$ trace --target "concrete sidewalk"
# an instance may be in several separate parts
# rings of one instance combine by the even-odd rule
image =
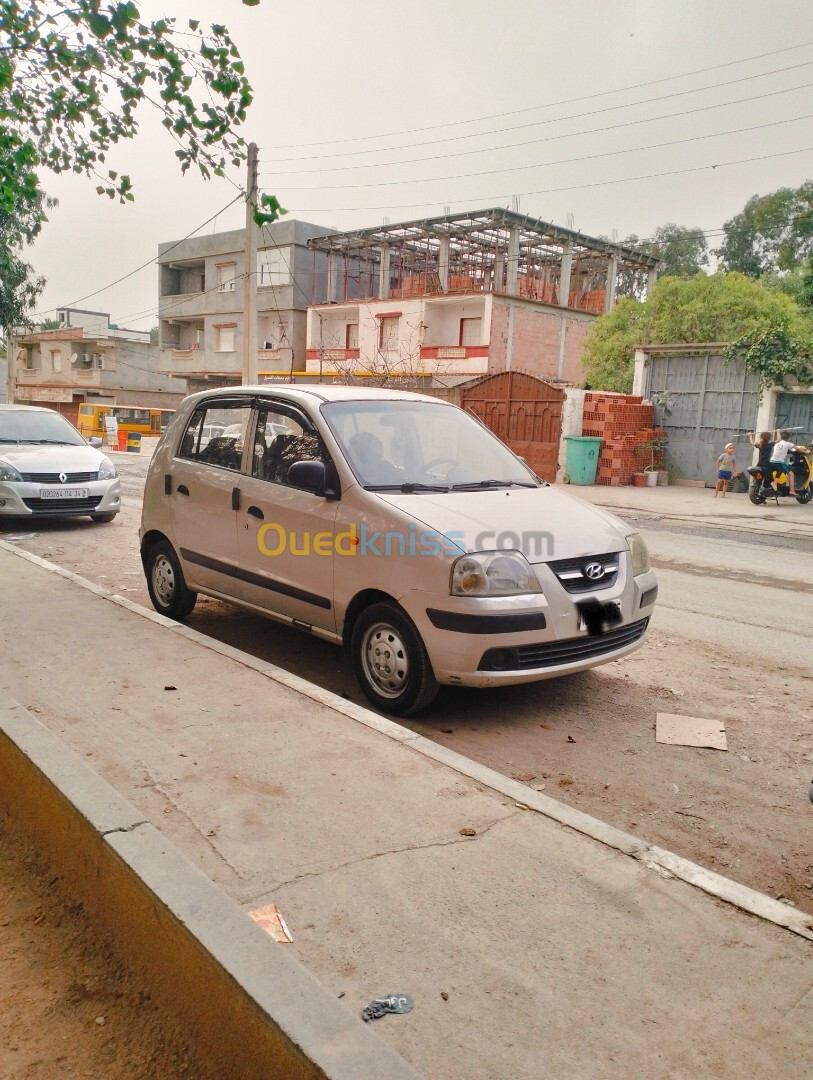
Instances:
[[[378,1020],[373,1030],[424,1075],[435,1080],[536,1080],[543,1074],[552,1078],[736,1078],[801,1075],[813,1068],[813,984],[809,918],[729,883],[498,775],[373,714],[193,632],[138,613],[125,601],[85,587],[0,544],[0,686],[70,746],[246,911],[276,901],[294,937],[288,949],[355,1015],[373,996],[400,991],[416,999],[413,1013]],[[704,894],[691,879],[795,927],[796,933]]]

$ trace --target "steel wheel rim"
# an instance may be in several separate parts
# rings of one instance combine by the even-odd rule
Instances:
[[[176,580],[173,565],[166,555],[161,554],[153,562],[151,575],[154,592],[162,606],[168,607],[174,598],[176,589]]]
[[[399,633],[388,623],[376,623],[365,631],[361,647],[361,660],[365,676],[368,681],[381,696],[390,699],[395,699],[402,695],[409,678],[409,658],[407,648]]]

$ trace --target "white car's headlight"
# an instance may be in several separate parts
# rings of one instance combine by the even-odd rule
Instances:
[[[517,551],[497,551],[493,552],[480,552],[463,556],[456,560],[452,568],[450,591],[451,595],[468,596],[484,596],[509,595],[541,592],[540,587],[532,568],[524,556]]]
[[[11,482],[22,482],[22,477],[16,469],[5,461],[0,460],[0,481]]]
[[[650,561],[648,549],[642,537],[637,533],[627,535],[626,539],[632,558],[632,570],[634,576],[644,574],[650,570]]]
[[[98,480],[106,480],[115,478],[117,474],[116,468],[110,460],[105,457],[98,471]]]

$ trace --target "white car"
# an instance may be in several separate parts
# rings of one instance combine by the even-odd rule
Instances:
[[[120,484],[115,466],[97,447],[101,439],[86,440],[66,418],[52,410],[33,406],[0,404],[0,518],[62,517],[84,515],[96,522],[110,522],[121,509]]]
[[[545,483],[477,420],[451,404],[411,392],[320,385],[312,387],[240,387],[204,392],[185,399],[157,447],[147,476],[140,534],[142,560],[153,605],[162,614],[182,621],[192,610],[199,592],[236,603],[318,636],[345,645],[364,693],[380,709],[402,716],[428,706],[441,684],[488,687],[533,681],[593,667],[629,653],[642,643],[658,592],[644,541],[619,519]],[[200,432],[213,422],[247,433],[242,442],[223,437],[201,447]]]

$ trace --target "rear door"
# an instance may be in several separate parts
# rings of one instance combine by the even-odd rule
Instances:
[[[182,561],[184,574],[190,585],[230,596],[239,595],[237,587],[238,546],[237,537],[237,512],[240,502],[241,471],[251,419],[252,401],[250,396],[237,395],[228,399],[219,397],[201,403],[192,415],[176,449],[172,466],[170,499],[172,527],[176,549]],[[233,433],[228,437],[220,435],[207,441],[203,436],[204,429],[211,429],[224,431],[229,427]]]

